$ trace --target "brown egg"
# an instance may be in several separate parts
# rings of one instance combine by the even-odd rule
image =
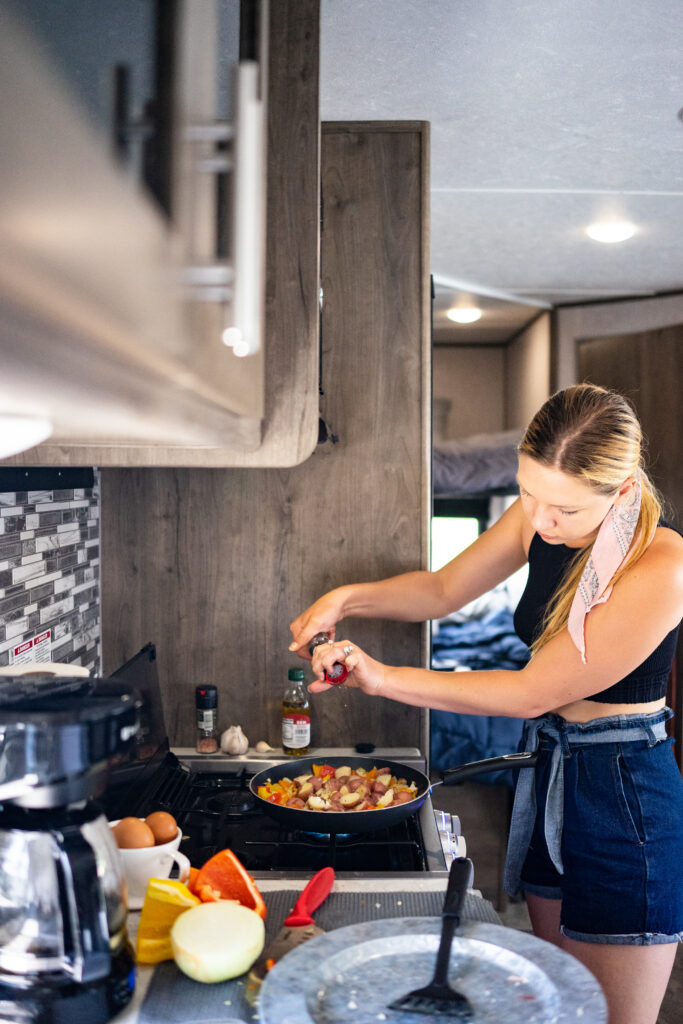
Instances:
[[[152,832],[157,845],[169,842],[176,838],[178,825],[174,817],[169,813],[161,811],[157,811],[147,816],[145,821]]]
[[[131,817],[124,817],[112,829],[117,845],[122,849],[131,849],[151,847],[155,845],[154,835],[148,824],[139,818]]]

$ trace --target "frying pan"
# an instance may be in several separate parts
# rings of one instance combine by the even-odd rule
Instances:
[[[250,792],[268,814],[293,829],[326,833],[351,833],[372,831],[384,827],[390,827],[414,814],[422,805],[434,786],[449,779],[453,782],[460,782],[477,775],[493,771],[535,765],[538,754],[534,752],[502,755],[463,765],[443,772],[441,782],[431,783],[425,774],[407,765],[379,757],[343,756],[301,758],[276,764],[256,774],[250,781]],[[406,803],[370,811],[318,811],[290,807],[269,802],[258,795],[258,786],[310,773],[314,764],[328,764],[335,769],[345,764],[353,769],[389,768],[393,775],[417,786],[417,796]]]
[[[306,831],[329,833],[365,832],[391,826],[408,817],[420,808],[430,791],[431,786],[428,777],[421,772],[404,764],[378,757],[354,756],[308,757],[277,764],[258,773],[250,781],[250,791],[270,815],[291,828]],[[258,795],[258,787],[269,782],[275,783],[286,777],[293,778],[300,775],[311,773],[314,764],[328,764],[335,769],[345,764],[353,769],[388,768],[396,778],[405,778],[408,784],[414,782],[417,787],[417,796],[406,803],[370,811],[318,811],[290,807],[269,802]]]

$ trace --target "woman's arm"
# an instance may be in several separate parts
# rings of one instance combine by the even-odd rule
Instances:
[[[317,649],[312,666],[319,680],[335,661],[344,660],[351,671],[348,684],[359,686],[367,693],[419,706],[465,713],[519,717],[532,717],[599,692],[622,679],[646,659],[683,616],[683,539],[670,531],[660,530],[645,555],[615,586],[609,601],[592,609],[586,620],[587,664],[583,663],[566,629],[548,642],[522,670],[474,671],[448,674],[415,668],[386,666],[372,659],[350,641],[341,641],[332,646]],[[315,693],[328,688],[321,680],[309,687]],[[354,645],[353,651],[344,658],[343,646]]]
[[[463,606],[504,580],[525,563],[527,557],[523,540],[523,515],[518,499],[497,521],[463,552],[437,572],[419,571],[407,573],[377,582],[346,585],[325,594],[293,622],[290,628],[294,638],[291,651],[305,647],[307,640],[323,630],[333,636],[336,624],[344,617],[383,618],[401,621],[424,621],[441,617]]]

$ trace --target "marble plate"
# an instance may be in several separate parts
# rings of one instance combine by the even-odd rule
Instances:
[[[441,927],[441,918],[403,918],[366,922],[330,931],[288,953],[267,975],[259,997],[260,1024],[436,1024],[445,1018],[390,1011],[386,1007],[394,999],[428,983],[432,978]],[[474,1010],[473,1024],[564,1024],[579,1021],[583,1024],[606,1024],[607,1008],[601,989],[592,974],[571,955],[525,932],[481,922],[466,922],[458,931],[452,949],[449,982],[468,998]]]

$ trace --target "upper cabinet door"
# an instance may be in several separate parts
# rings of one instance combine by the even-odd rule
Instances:
[[[310,454],[317,432],[318,163],[318,3],[220,0],[124,0],[112,6],[81,0],[58,6],[47,0],[5,4],[0,35],[0,84],[5,112],[0,129],[0,345],[5,386],[0,397],[0,442],[3,414],[32,414],[52,420],[50,441],[5,460],[14,464],[185,465],[291,465]],[[294,299],[292,259],[302,272]],[[313,59],[314,77],[296,73]]]

